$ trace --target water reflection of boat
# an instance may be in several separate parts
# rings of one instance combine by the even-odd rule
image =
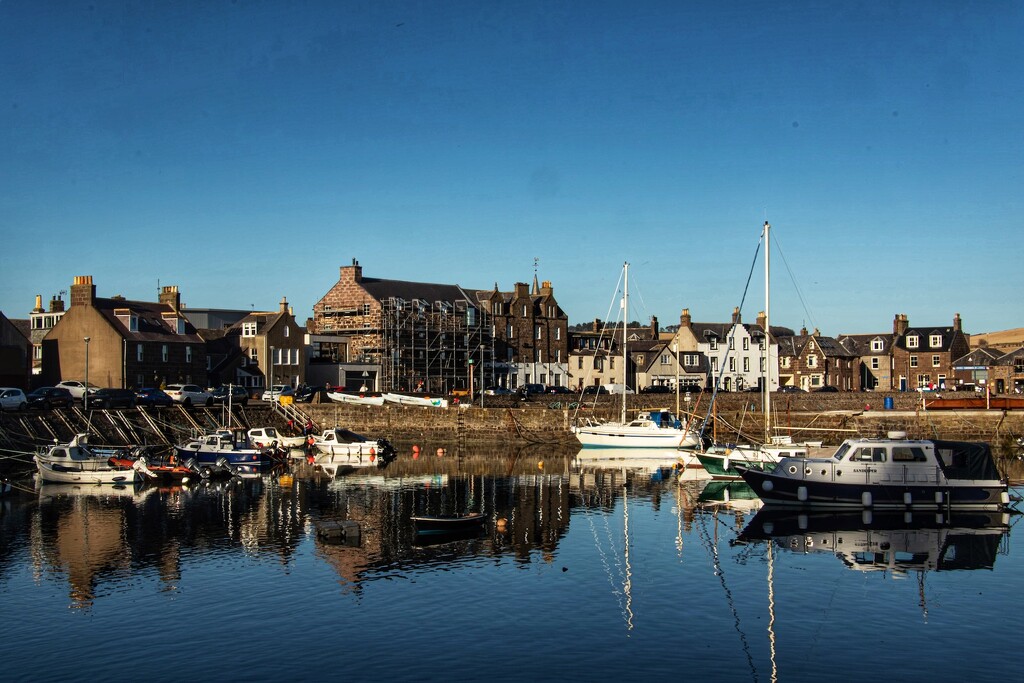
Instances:
[[[737,511],[746,512],[759,510],[763,505],[760,499],[750,486],[741,481],[714,479],[709,481],[699,493],[698,502],[703,505],[720,505]]]
[[[678,452],[673,449],[615,449],[608,448],[594,450],[588,449],[582,450],[575,456],[574,463],[577,469],[613,469],[634,471],[649,474],[654,478],[669,478],[673,472],[681,469]]]
[[[849,568],[864,571],[889,571],[899,575],[914,571],[946,571],[956,569],[992,569],[1003,539],[1009,530],[1008,513],[979,511],[955,512],[951,515],[929,513],[891,512],[798,513],[765,507],[755,516],[739,536],[741,541],[772,541],[780,547],[797,553],[832,552]]]

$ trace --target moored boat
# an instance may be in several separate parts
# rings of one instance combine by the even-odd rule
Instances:
[[[257,471],[272,464],[279,459],[281,455],[276,448],[267,447],[259,448],[250,443],[246,434],[240,430],[222,429],[187,441],[175,447],[178,459],[183,463],[198,470],[203,477],[221,472],[232,473]]]
[[[458,532],[479,528],[485,523],[486,517],[481,513],[465,513],[452,515],[434,516],[416,516],[410,517],[417,534],[442,534]]]
[[[249,429],[247,435],[249,442],[259,448],[270,447],[276,445],[286,448],[302,448],[306,443],[306,436],[301,435],[293,436],[285,436],[279,433],[275,427],[263,427]]]
[[[932,440],[911,440],[902,432],[890,432],[887,439],[869,438],[847,439],[830,458],[782,458],[773,470],[736,467],[743,478],[766,503],[789,506],[841,508],[913,509],[952,509],[1002,510],[1010,505],[1007,482],[1001,479],[989,446],[985,443]]]
[[[385,401],[402,405],[426,407],[431,407],[448,408],[448,399],[425,396],[412,396],[404,394],[388,393],[384,393],[382,396]]]
[[[397,452],[390,442],[384,438],[373,439],[343,428],[332,428],[323,431],[321,435],[313,438],[313,447],[317,452],[311,462],[332,475],[364,468],[376,467],[382,469],[397,457]]]
[[[132,462],[138,454],[134,449],[96,446],[90,445],[88,433],[77,434],[66,444],[57,443],[37,453],[34,457],[39,478],[43,482],[59,483],[118,484],[132,483],[136,477],[136,471],[129,465],[123,464],[124,460]]]
[[[573,431],[577,438],[585,449],[606,448],[663,449],[692,448],[700,444],[698,435],[685,427],[672,411],[661,409],[639,412],[634,420],[617,422],[598,422],[588,418],[580,421],[574,426]]]

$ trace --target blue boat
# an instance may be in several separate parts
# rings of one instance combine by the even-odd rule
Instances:
[[[244,431],[222,429],[187,441],[175,447],[179,461],[197,470],[203,477],[218,473],[254,472],[259,471],[273,464],[278,458],[277,448],[258,448],[251,443]]]

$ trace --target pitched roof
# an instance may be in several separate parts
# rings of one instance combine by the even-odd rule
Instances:
[[[97,298],[93,299],[93,306],[126,340],[139,342],[150,341],[159,341],[179,343],[195,343],[200,344],[204,341],[190,321],[180,313],[176,313],[170,305],[162,303],[132,301],[121,298]],[[127,310],[138,319],[137,331],[131,331],[114,311]],[[172,330],[164,320],[164,313],[174,315],[184,321],[184,334],[177,334],[176,330]]]
[[[378,301],[384,301],[392,297],[410,301],[417,299],[422,299],[430,303],[437,301],[451,302],[460,301],[471,301],[475,304],[479,303],[458,285],[414,282],[367,277],[362,277],[358,283],[366,291]]]

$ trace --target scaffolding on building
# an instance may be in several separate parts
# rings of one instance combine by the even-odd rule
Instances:
[[[491,326],[487,315],[464,300],[431,302],[421,299],[406,300],[398,297],[390,297],[381,301],[381,346],[379,358],[383,391],[419,391],[436,394],[448,394],[460,390],[468,391],[471,385],[469,374],[489,363],[492,349]]]

